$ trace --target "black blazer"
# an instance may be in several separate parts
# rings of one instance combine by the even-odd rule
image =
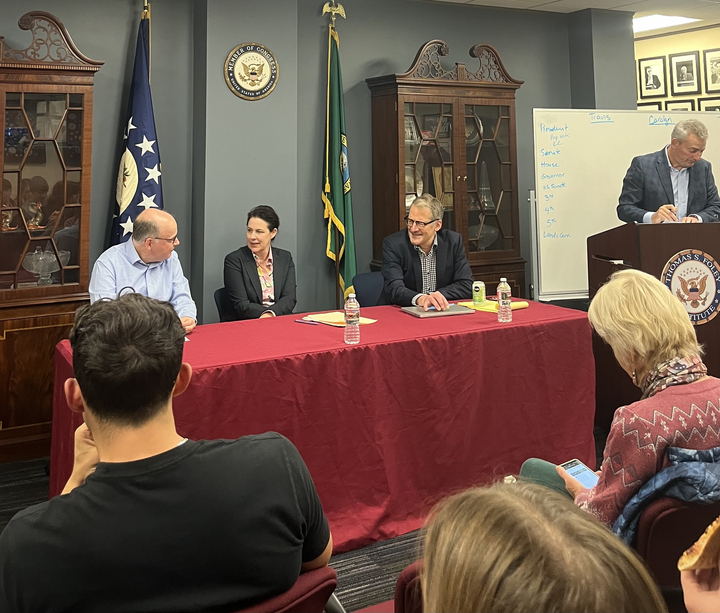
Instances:
[[[384,278],[384,285],[379,304],[393,304],[401,306],[411,306],[413,297],[422,292],[422,271],[419,255],[410,241],[407,230],[404,229],[385,238],[383,242],[383,261],[381,271]],[[448,300],[467,299],[472,296],[472,272],[466,255],[462,237],[459,233],[441,228],[437,233],[438,245],[436,255],[436,287]]]
[[[645,155],[634,158],[625,176],[617,210],[618,218],[625,222],[641,222],[646,212],[650,211],[654,212],[664,204],[674,204],[674,197],[668,162],[664,148],[658,152]],[[688,197],[687,215],[699,215],[703,222],[717,222],[720,215],[720,200],[714,180],[710,163],[702,159],[689,168]]]
[[[275,303],[271,306],[267,307],[262,304],[262,290],[257,270],[257,266],[252,253],[246,245],[227,255],[224,262],[224,284],[234,309],[239,319],[248,319],[259,318],[261,314],[268,310],[277,315],[286,315],[292,312],[296,304],[296,284],[295,267],[290,252],[276,247],[272,247],[273,261],[273,274]]]

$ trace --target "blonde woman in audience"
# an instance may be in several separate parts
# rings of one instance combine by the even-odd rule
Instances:
[[[592,488],[586,489],[563,469],[545,461],[533,458],[526,461],[519,474],[522,478],[551,487],[571,496],[578,505],[612,527],[627,504],[646,482],[670,464],[666,454],[668,447],[692,450],[708,450],[720,445],[720,380],[709,376],[701,357],[702,351],[686,310],[677,297],[655,277],[635,269],[615,272],[608,282],[600,288],[590,305],[588,317],[593,328],[611,347],[619,364],[642,391],[641,400],[616,410],[606,444],[598,483]]]
[[[470,612],[518,613],[527,612],[667,612],[664,600],[640,559],[603,525],[573,505],[568,498],[535,484],[518,482],[471,489],[451,497],[440,503],[430,515],[424,547],[424,565],[421,578],[424,611],[433,613]]]

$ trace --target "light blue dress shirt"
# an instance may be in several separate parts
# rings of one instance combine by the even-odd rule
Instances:
[[[676,216],[679,222],[687,215],[688,198],[689,186],[689,168],[684,168],[680,170],[674,168],[670,162],[666,146],[665,153],[669,168],[671,181],[673,190],[674,204],[677,207]],[[651,219],[654,212],[647,212],[643,217],[643,223],[651,223]],[[703,220],[697,215],[691,215],[701,222]]]
[[[169,259],[160,262],[148,264],[144,263],[135,249],[133,240],[129,239],[124,243],[111,247],[100,256],[93,267],[89,288],[91,303],[103,298],[114,299],[123,288],[130,287],[137,293],[153,298],[170,302],[175,309],[179,317],[190,317],[196,320],[197,310],[190,293],[189,284],[183,273],[177,253],[173,251]]]

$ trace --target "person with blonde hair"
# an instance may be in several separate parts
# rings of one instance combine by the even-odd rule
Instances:
[[[614,273],[608,282],[600,288],[590,305],[588,317],[592,326],[602,339],[610,345],[619,364],[642,391],[641,400],[616,410],[606,444],[598,482],[593,488],[586,489],[562,468],[534,458],[525,462],[519,475],[570,494],[578,505],[611,527],[641,487],[670,464],[666,454],[669,447],[691,450],[708,450],[720,445],[720,380],[709,376],[701,357],[702,351],[685,308],[664,284],[649,274],[635,270],[625,270]]]
[[[489,487],[473,488],[444,500],[434,509],[429,518],[424,546],[424,562],[421,577],[423,610],[436,613],[455,612],[533,613],[542,612],[667,612],[665,603],[642,561],[608,529],[574,506],[567,498],[538,485],[519,483],[497,483]]]

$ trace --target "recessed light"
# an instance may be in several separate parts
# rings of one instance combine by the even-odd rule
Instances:
[[[698,19],[676,16],[669,16],[656,14],[633,19],[633,29],[635,33],[664,28],[700,21],[702,21]]]

